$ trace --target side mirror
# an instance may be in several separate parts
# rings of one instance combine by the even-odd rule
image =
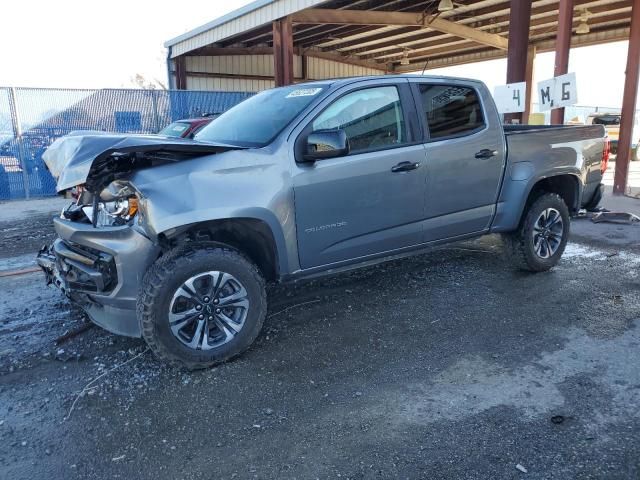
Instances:
[[[307,136],[305,152],[302,159],[306,162],[313,162],[319,160],[333,158],[348,155],[349,151],[349,143],[345,131],[340,129],[333,130],[321,130],[312,132]]]

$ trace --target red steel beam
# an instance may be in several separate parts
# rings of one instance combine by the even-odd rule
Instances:
[[[527,65],[527,55],[529,39],[530,21],[532,4],[532,0],[510,0],[509,27],[509,34],[507,58],[507,83],[514,83],[526,81]],[[512,113],[504,115],[504,119],[506,123],[523,123],[523,113]],[[528,84],[527,88],[529,91],[530,87]]]
[[[274,73],[275,83],[276,87],[281,86],[290,85],[294,82],[293,67],[294,54],[293,49],[293,39],[292,24],[289,17],[273,21],[273,43]]]
[[[613,194],[624,195],[627,189],[628,171],[630,158],[634,118],[640,72],[640,0],[634,0],[631,16],[631,22],[625,79],[619,137],[614,178]]]
[[[572,31],[574,0],[560,0],[559,8],[558,29],[556,39],[555,61],[554,72],[554,77],[566,74],[568,71],[569,55]],[[551,111],[551,124],[556,124],[560,125],[564,123],[564,108],[558,108]]]
[[[180,90],[187,90],[186,69],[186,57],[183,55],[174,58],[175,64],[175,76],[176,88]]]

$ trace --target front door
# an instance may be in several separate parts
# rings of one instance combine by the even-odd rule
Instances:
[[[408,133],[406,111],[401,100],[399,85],[386,84],[339,93],[312,122],[305,132],[329,129],[344,129],[350,144],[350,153],[344,157],[321,160],[311,164],[297,164],[294,173],[294,185],[299,258],[302,269],[355,259],[420,243],[422,235],[420,223],[424,216],[425,160],[424,146],[420,143],[412,143]]]

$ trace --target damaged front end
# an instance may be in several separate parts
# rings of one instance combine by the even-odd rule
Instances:
[[[95,227],[89,222],[76,222],[61,218],[54,218],[54,226],[59,237],[51,245],[43,247],[37,256],[37,262],[46,275],[47,283],[56,286],[70,299],[81,306],[95,323],[116,334],[139,337],[140,333],[135,311],[139,286],[148,268],[160,254],[161,248],[139,229],[131,225],[122,225]]]
[[[60,239],[56,239],[50,246],[44,246],[39,252],[36,263],[45,271],[47,285],[52,284],[71,295],[75,293],[99,293],[103,294],[111,292],[117,283],[117,274],[113,255],[93,249],[66,243]]]
[[[88,134],[76,133],[56,140],[43,156],[50,171],[58,180],[57,191],[71,190],[76,200],[54,220],[54,226],[59,238],[39,252],[37,262],[45,273],[47,282],[59,288],[71,299],[82,307],[93,321],[109,331],[123,335],[139,337],[140,331],[136,316],[137,294],[144,275],[149,267],[162,251],[154,236],[145,229],[144,212],[145,198],[128,180],[133,171],[234,149],[230,146],[206,144],[148,136],[125,136],[92,132]]]

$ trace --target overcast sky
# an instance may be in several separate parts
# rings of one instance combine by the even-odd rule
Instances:
[[[169,39],[249,3],[245,0],[188,0],[183,2],[162,0],[111,0],[96,7],[97,2],[70,0],[8,0],[2,5],[3,21],[0,30],[0,86],[13,86],[79,88],[130,87],[132,77],[139,73],[149,80],[167,81],[164,42]],[[615,107],[621,104],[627,46],[625,41],[613,44],[571,50],[570,69],[577,74],[579,104]],[[486,82],[493,91],[493,86],[504,83],[506,72],[506,60],[488,62],[428,71],[437,73],[478,78]],[[536,63],[536,81],[551,78],[553,74],[553,53],[539,54]]]

